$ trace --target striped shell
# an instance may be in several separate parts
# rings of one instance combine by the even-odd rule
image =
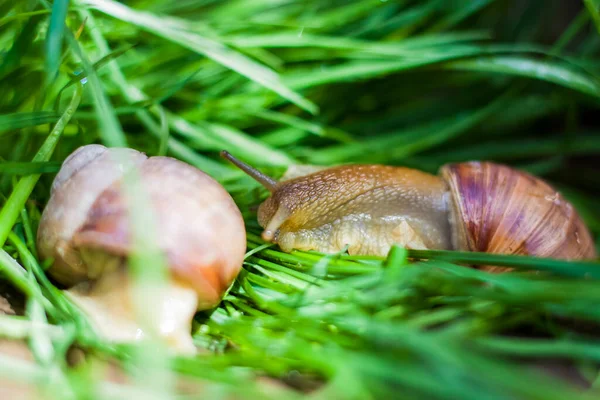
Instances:
[[[590,233],[572,205],[547,183],[524,172],[502,165],[486,162],[469,162],[457,164],[452,164],[442,167],[441,172],[451,191],[452,204],[451,221],[455,228],[454,247],[463,250],[503,254],[527,255],[568,260],[591,259],[597,256],[593,240]],[[495,266],[486,269],[498,270]]]

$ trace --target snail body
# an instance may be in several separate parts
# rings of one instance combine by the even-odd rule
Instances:
[[[446,213],[443,182],[437,177],[414,170],[382,166],[361,165],[352,167],[339,167],[328,169],[281,183],[271,197],[260,206],[258,214],[259,224],[265,228],[263,235],[264,239],[276,241],[285,252],[294,249],[336,252],[348,245],[349,254],[386,254],[393,243],[403,243],[414,248],[450,248],[450,228]]]
[[[313,250],[326,253],[338,252],[347,248],[348,254],[386,256],[393,244],[413,249],[448,249],[505,254],[515,254],[571,260],[596,258],[596,250],[590,233],[572,205],[547,183],[527,173],[499,164],[488,162],[472,162],[444,165],[437,176],[413,169],[380,165],[347,165],[328,168],[302,168],[300,172],[290,169],[278,183],[224,152],[224,156],[264,185],[272,194],[258,208],[258,222],[264,229],[262,236],[266,241],[277,243],[283,251],[300,250]]]
[[[109,148],[98,145],[90,145],[79,148],[65,160],[53,183],[50,199],[43,212],[38,231],[37,243],[40,256],[45,259],[51,258],[55,260],[48,272],[55,280],[69,288],[69,292],[87,313],[100,331],[110,338],[120,341],[134,340],[140,336],[140,330],[135,321],[129,296],[128,257],[133,251],[132,226],[124,184],[124,177],[132,169],[136,170],[142,192],[152,213],[149,217],[154,223],[158,235],[154,242],[165,261],[169,277],[162,290],[156,292],[158,309],[150,311],[156,316],[158,334],[176,349],[191,350],[191,319],[196,311],[215,307],[240,270],[246,247],[245,228],[241,213],[230,196],[221,185],[198,169],[170,157],[149,157],[133,149]]]

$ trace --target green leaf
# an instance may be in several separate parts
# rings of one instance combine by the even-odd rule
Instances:
[[[599,34],[600,34],[600,3],[596,0],[582,0],[585,5]]]
[[[317,113],[318,107],[287,87],[280,79],[277,73],[266,67],[255,62],[243,55],[230,49],[218,41],[204,37],[192,31],[191,26],[186,21],[165,17],[161,18],[153,14],[132,9],[111,0],[88,0],[87,5],[120,20],[127,22],[190,50],[204,55],[225,66],[247,77],[257,83],[275,92],[302,108],[312,113]]]
[[[292,158],[282,152],[272,148],[268,145],[254,139],[243,132],[229,126],[221,124],[214,124],[204,123],[192,124],[183,118],[170,114],[168,118],[171,128],[195,142],[202,148],[218,152],[222,150],[227,150],[256,165],[273,165],[277,166],[288,165],[294,162]]]
[[[60,114],[49,111],[40,111],[36,112],[27,112],[8,114],[0,115],[0,136],[4,133],[24,128],[36,126],[55,122],[60,116]]]
[[[537,60],[514,56],[497,56],[486,58],[480,58],[472,60],[463,60],[446,63],[442,67],[446,69],[498,73],[516,76],[523,76],[553,83],[585,93],[595,97],[600,97],[600,82],[597,78],[583,70],[576,70],[574,67],[542,60]]]
[[[2,77],[12,69],[18,66],[23,58],[30,48],[35,38],[37,28],[43,19],[39,16],[35,16],[26,22],[13,43],[8,53],[3,54],[2,61],[0,64],[0,77]]]
[[[433,121],[422,126],[418,126],[406,131],[391,132],[359,142],[333,146],[320,150],[311,151],[306,156],[312,162],[321,165],[344,162],[344,160],[352,159],[356,162],[361,160],[365,157],[372,158],[376,152],[377,162],[383,162],[391,160],[400,160],[444,143],[464,133],[504,107],[507,102],[515,95],[516,90],[510,90],[480,109],[459,115],[452,118],[439,121]]]
[[[0,211],[0,246],[4,244],[26,202],[40,177],[39,173],[24,177],[20,179]],[[43,162],[48,161],[53,153],[64,130],[78,106],[81,100],[83,88],[78,84],[74,93],[70,103],[32,160],[34,162]]]
[[[600,279],[600,262],[584,261],[577,262],[552,259],[541,259],[536,257],[494,254],[471,252],[466,252],[435,250],[408,250],[408,258],[429,259],[448,261],[456,263],[465,263],[475,265],[489,265],[538,270],[552,272],[562,276],[584,277],[588,277],[596,279]]]
[[[66,36],[69,44],[81,60],[87,77],[81,81],[89,83],[94,100],[94,106],[100,128],[100,133],[104,143],[109,147],[127,147],[127,141],[115,111],[106,94],[101,81],[96,72],[94,67],[84,51],[80,47],[79,43],[75,39],[69,31]]]
[[[59,67],[62,54],[62,49],[65,26],[65,20],[67,15],[69,4],[69,0],[54,0],[52,8],[48,30],[46,37],[46,64],[47,80],[50,82],[54,80],[58,72]]]
[[[37,174],[52,173],[58,172],[59,168],[60,170],[61,163],[57,162],[0,162],[0,174],[27,175]]]

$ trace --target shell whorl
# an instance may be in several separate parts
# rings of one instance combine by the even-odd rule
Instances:
[[[489,162],[469,162],[446,165],[439,171],[451,190],[452,222],[455,234],[453,239],[456,249],[501,254],[526,255],[571,260],[596,258],[596,252],[591,235],[574,208],[562,195],[544,181],[524,172],[502,165]]]
[[[88,278],[88,271],[78,251],[73,248],[72,238],[76,231],[84,224],[89,209],[104,190],[123,177],[126,168],[124,164],[116,161],[114,155],[118,154],[120,159],[125,159],[133,165],[140,165],[147,159],[146,155],[132,149],[109,149],[100,145],[87,145],[79,148],[66,159],[56,177],[52,186],[51,196],[43,212],[37,234],[37,246],[41,257],[54,259],[54,263],[48,272],[60,283],[69,286]]]

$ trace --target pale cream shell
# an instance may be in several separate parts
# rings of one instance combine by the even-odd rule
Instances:
[[[203,172],[187,164],[169,157],[148,157],[134,150],[124,149],[105,149],[101,151],[96,146],[88,148],[92,155],[83,164],[85,149],[79,150],[71,160],[76,164],[65,164],[42,217],[38,233],[38,247],[42,258],[54,258],[55,262],[49,272],[57,281],[69,286],[79,282],[96,278],[112,260],[126,257],[131,248],[131,232],[122,180],[126,168],[119,160],[130,160],[124,164],[137,166],[142,190],[149,201],[159,236],[156,241],[166,257],[171,273],[175,279],[192,287],[199,295],[199,308],[207,308],[216,305],[241,268],[246,248],[245,226],[240,212],[230,195],[220,184]],[[125,158],[114,158],[117,153]]]

